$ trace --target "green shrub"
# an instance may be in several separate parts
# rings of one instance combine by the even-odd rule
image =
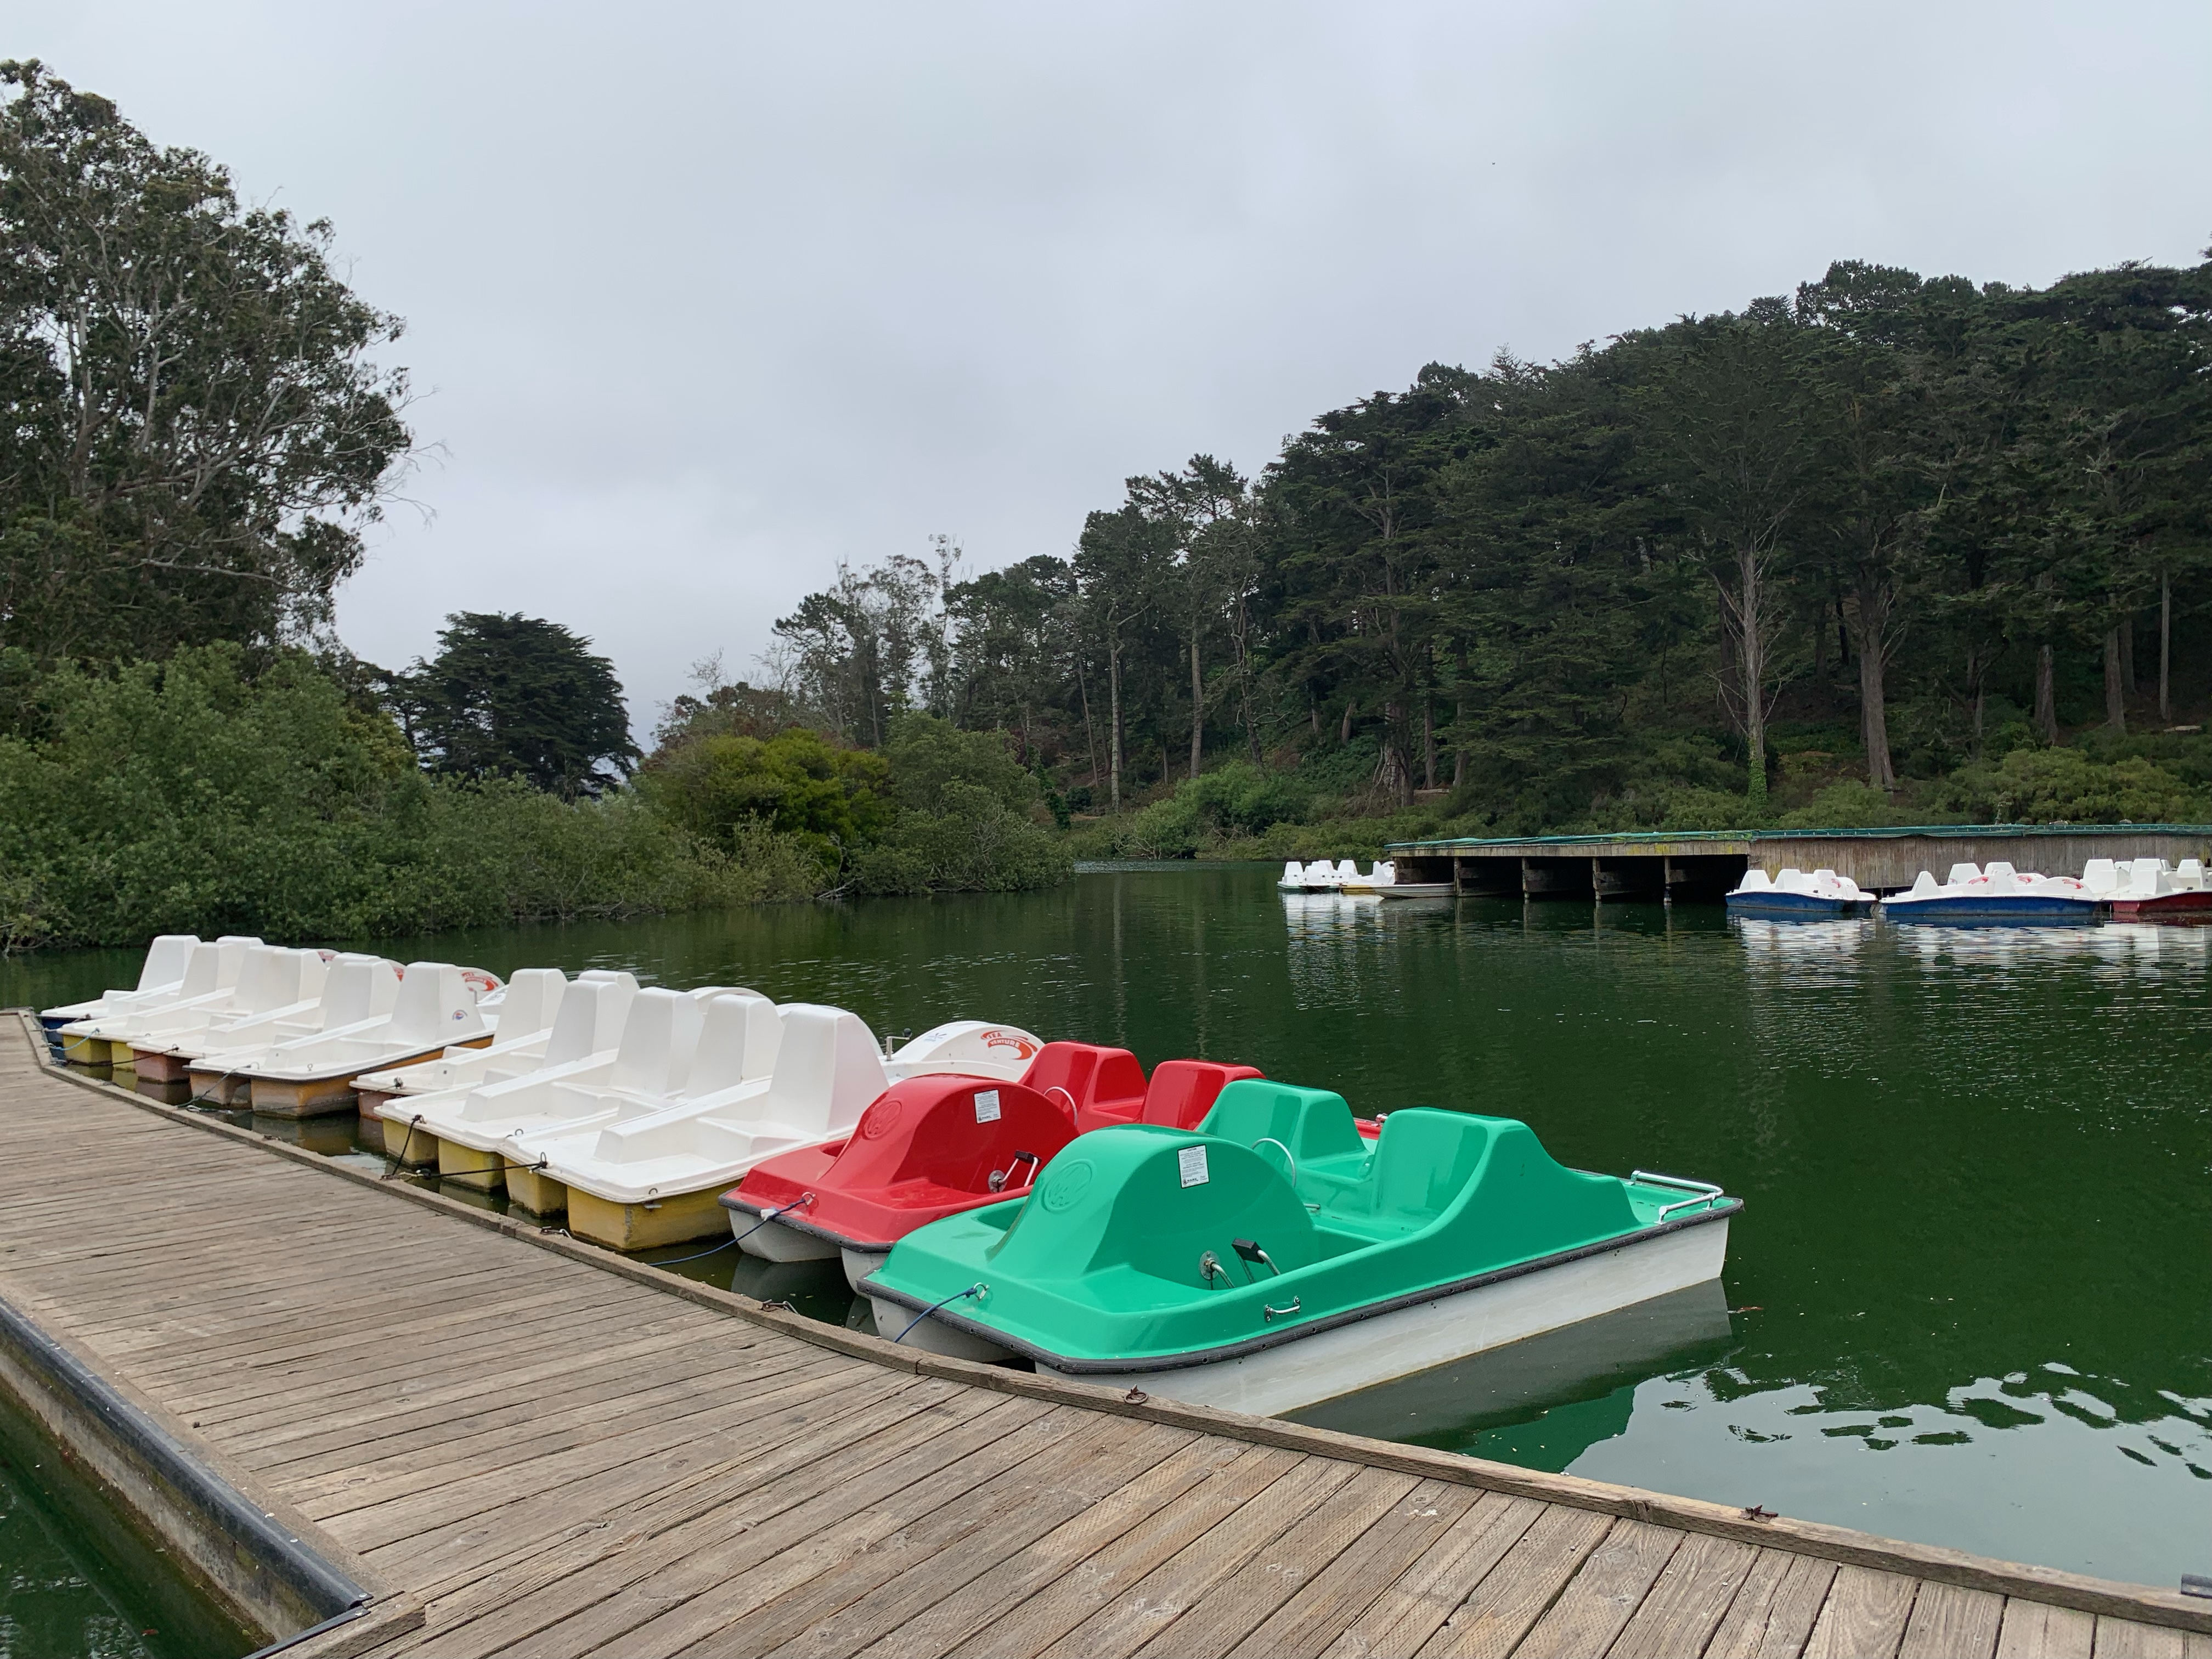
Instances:
[[[825,872],[835,872],[850,850],[872,842],[888,826],[893,815],[890,765],[883,756],[837,747],[811,730],[793,728],[767,739],[726,732],[689,737],[657,750],[638,774],[638,788],[656,810],[702,840],[733,850],[744,835],[761,827],[794,839],[812,850]]]
[[[846,890],[860,895],[894,895],[951,891],[1008,891],[1045,886],[1064,880],[1072,873],[1072,855],[1050,831],[1010,807],[1000,792],[983,785],[942,780],[933,791],[936,811],[902,808],[883,841],[857,852],[851,861]]]
[[[245,678],[240,652],[217,645],[104,676],[64,667],[39,688],[52,736],[0,739],[0,941],[9,945],[133,943],[161,931],[244,932],[289,939],[384,934],[527,919],[606,915],[805,895],[820,884],[804,848],[767,830],[710,848],[626,791],[573,805],[514,781],[467,784],[425,778],[390,720],[349,703],[340,688],[304,656],[284,659],[255,681]]]
[[[1964,768],[1936,787],[1930,799],[1941,806],[1976,823],[2202,823],[2212,818],[2212,801],[2204,789],[2191,789],[2181,778],[2136,754],[2102,763],[2079,748],[2014,750],[1998,761]]]

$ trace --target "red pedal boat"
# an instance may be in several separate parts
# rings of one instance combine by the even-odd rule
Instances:
[[[1136,1058],[1125,1049],[1054,1042],[1042,1048],[1018,1084],[961,1074],[924,1074],[894,1084],[870,1106],[848,1139],[793,1150],[763,1161],[721,1200],[744,1251],[773,1261],[843,1259],[848,1279],[855,1285],[884,1260],[893,1244],[918,1226],[1025,1191],[1048,1162],[1079,1132],[1136,1121],[1194,1129],[1228,1082],[1262,1075],[1254,1067],[1191,1060],[1162,1061],[1148,1083]]]

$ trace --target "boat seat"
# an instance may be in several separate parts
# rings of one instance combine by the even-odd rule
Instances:
[[[1240,1079],[1261,1079],[1264,1075],[1255,1067],[1178,1059],[1162,1062],[1154,1071],[1144,1100],[1140,1121],[1146,1123],[1186,1129],[1198,1128],[1225,1085]]]
[[[1056,1040],[1044,1045],[1021,1079],[1022,1085],[1044,1096],[1085,1129],[1106,1121],[1131,1122],[1141,1113],[1146,1085],[1142,1068],[1133,1054],[1123,1048]]]
[[[1360,1180],[1366,1173],[1369,1143],[1359,1134],[1351,1109],[1340,1094],[1256,1078],[1232,1081],[1224,1087],[1200,1126],[1202,1133],[1256,1148],[1262,1140],[1272,1140],[1290,1150],[1296,1161],[1302,1198],[1314,1199]]]
[[[772,1077],[781,1036],[781,1022],[772,1001],[759,994],[742,989],[724,989],[705,1002],[702,1024],[683,1092],[692,1098]]]

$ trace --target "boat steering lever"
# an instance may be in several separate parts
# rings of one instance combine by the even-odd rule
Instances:
[[[1244,1238],[1232,1239],[1232,1247],[1239,1257],[1248,1264],[1248,1281],[1249,1278],[1249,1267],[1253,1264],[1267,1265],[1274,1276],[1280,1277],[1280,1270],[1256,1241]]]
[[[1042,1162],[1036,1153],[1017,1150],[1006,1170],[992,1171],[988,1179],[988,1189],[994,1194],[1005,1191],[1011,1183],[1016,1173],[1026,1163],[1030,1168],[1022,1185],[1025,1188],[1032,1184]]]

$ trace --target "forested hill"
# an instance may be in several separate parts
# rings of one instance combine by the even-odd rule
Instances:
[[[1318,417],[1253,480],[1208,457],[1128,483],[1123,501],[1091,513],[1073,548],[961,581],[951,551],[852,570],[777,624],[783,690],[772,711],[745,689],[721,687],[717,700],[872,744],[897,708],[921,705],[969,727],[998,727],[1077,812],[1106,813],[1236,761],[1212,822],[1233,832],[1316,798],[1381,813],[1430,799],[1459,827],[1505,832],[1771,817],[1825,785],[1832,811],[1869,817],[2032,813],[2044,766],[2014,764],[2022,785],[1930,790],[1955,774],[2090,736],[2084,763],[2136,757],[2108,806],[2202,811],[2203,742],[2157,732],[2200,719],[2212,681],[2210,264],[2180,270],[2130,264],[2033,289],[1843,262],[1790,296],[1616,336],[1551,365],[1500,358],[1481,372],[1431,363],[1401,392],[1380,392]]]

